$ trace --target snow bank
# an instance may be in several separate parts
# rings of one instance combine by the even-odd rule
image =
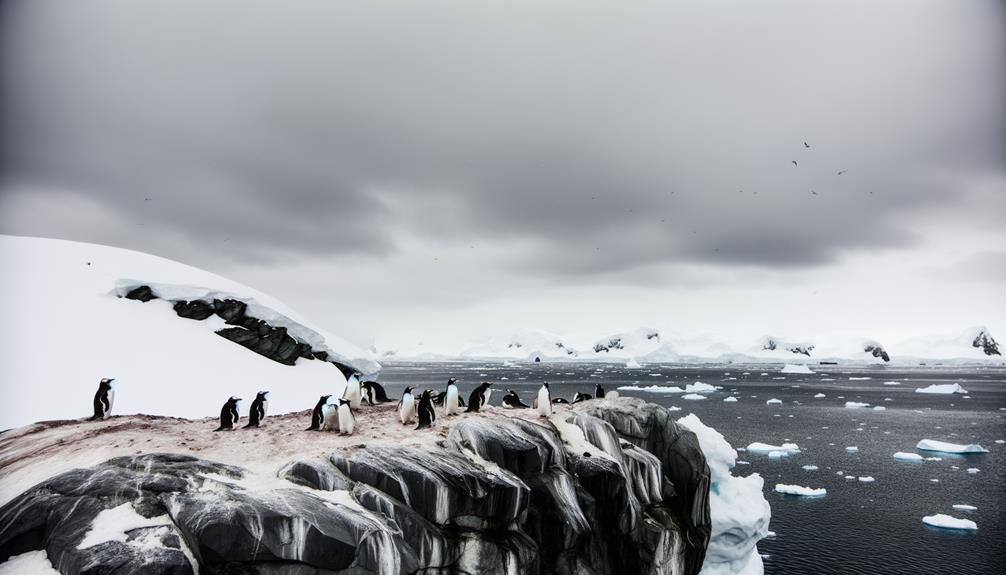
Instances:
[[[45,550],[39,551],[33,551],[10,557],[6,562],[0,564],[0,575],[60,575],[59,571],[54,569]]]
[[[952,394],[956,393],[965,394],[970,393],[958,384],[935,384],[924,388],[916,388],[915,393],[936,394]]]
[[[774,490],[779,493],[790,495],[813,497],[825,496],[827,492],[825,488],[813,488],[795,485],[780,484],[776,484]]]
[[[690,414],[676,422],[695,433],[710,469],[711,482],[709,498],[712,532],[701,574],[706,575],[720,575],[763,572],[762,560],[756,546],[759,540],[768,536],[771,509],[763,494],[764,482],[760,475],[755,474],[745,477],[734,477],[730,470],[735,466],[737,453],[718,431],[703,424],[696,415]]]
[[[793,374],[815,374],[807,365],[801,364],[785,364],[783,368],[780,371],[780,373]]]
[[[945,514],[938,514],[930,516],[926,516],[921,520],[926,524],[935,527],[950,529],[969,530],[978,530],[977,524],[974,521],[956,518]]]
[[[906,461],[920,462],[923,461],[923,457],[915,453],[903,452],[897,452],[893,454],[894,458],[899,460]]]
[[[150,518],[145,518],[137,513],[129,501],[116,507],[103,510],[96,515],[92,523],[91,528],[76,548],[84,549],[110,541],[125,541],[129,538],[126,532],[137,528],[173,525],[166,515]]]
[[[977,444],[957,444],[927,439],[923,439],[917,444],[916,449],[920,450],[950,453],[988,453],[988,450]]]

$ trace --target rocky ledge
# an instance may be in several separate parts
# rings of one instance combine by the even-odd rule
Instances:
[[[323,456],[297,456],[270,472],[213,461],[187,453],[134,453],[58,474],[13,497],[0,510],[0,561],[28,551],[43,550],[60,573],[175,574],[247,573],[297,575],[320,573],[520,573],[644,573],[695,574],[701,569],[711,530],[709,499],[710,471],[695,435],[673,421],[664,408],[631,397],[613,400],[589,401],[557,412],[549,419],[534,418],[529,410],[457,416],[419,442],[363,436],[339,437],[323,432],[303,432],[301,454],[317,451],[319,436],[333,442]],[[0,439],[0,455],[11,452],[13,444],[32,445],[31,434],[55,434],[49,427]],[[394,408],[373,412],[372,421],[394,426]],[[254,433],[281,433],[283,418],[273,418],[269,427]],[[106,423],[105,444],[115,441],[116,425]],[[202,423],[173,420],[163,425],[181,429]],[[225,434],[224,442],[240,437],[241,431]],[[298,419],[288,419],[286,429],[303,423]],[[56,452],[63,439],[50,443]]]

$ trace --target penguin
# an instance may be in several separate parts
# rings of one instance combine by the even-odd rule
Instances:
[[[340,432],[339,407],[339,403],[327,403],[322,407],[323,417],[323,422],[319,431]]]
[[[603,388],[600,384],[596,384],[595,389],[594,398],[599,399],[604,399],[605,397],[605,393]]]
[[[455,378],[450,378],[447,383],[446,394],[444,402],[444,413],[448,416],[461,413],[459,401],[459,392],[457,387]]]
[[[322,395],[312,412],[311,426],[306,430],[321,430],[325,419],[324,407],[327,403],[331,395]]]
[[[570,402],[566,399],[561,397],[557,397],[557,398],[552,399],[552,403],[555,404],[569,404]]]
[[[114,391],[112,387],[113,378],[104,378],[99,383],[98,389],[94,396],[93,403],[93,415],[89,420],[103,420],[108,418],[111,412],[114,400]]]
[[[416,403],[415,398],[412,392],[412,386],[405,388],[401,399],[398,404],[399,414],[402,424],[404,425],[412,423],[415,419],[416,415]]]
[[[594,397],[589,394],[582,393],[577,391],[574,396],[572,403],[574,404],[578,403],[582,401],[589,400]]]
[[[507,409],[522,408],[528,408],[529,406],[521,401],[515,391],[511,389],[512,390],[507,390],[507,394],[502,398],[502,406]]]
[[[355,427],[355,418],[352,412],[350,401],[346,399],[340,399],[337,410],[338,414],[338,419],[339,431],[341,435],[352,435]]]
[[[418,424],[415,430],[431,427],[435,423],[436,415],[431,396],[431,390],[424,390],[419,403],[418,410]]]
[[[385,390],[382,385],[375,381],[370,380],[362,382],[363,394],[363,398],[371,405],[376,405],[380,403],[384,403],[390,401]]]
[[[362,395],[359,377],[363,375],[358,372],[354,372],[349,376],[347,378],[347,384],[343,394],[342,399],[346,399],[349,400],[351,408],[356,409],[360,407],[362,400]]]
[[[469,397],[466,412],[470,413],[473,412],[478,412],[481,407],[486,404],[486,392],[489,388],[491,384],[488,382],[483,382],[474,390],[473,390]]]
[[[538,412],[541,417],[549,417],[552,412],[552,406],[548,382],[544,382],[538,392],[537,399],[537,408]]]
[[[243,427],[247,428],[252,427],[258,428],[266,417],[268,405],[268,391],[260,391],[251,405],[249,412],[249,422]]]
[[[238,410],[241,399],[233,396],[228,399],[221,409],[220,418],[220,427],[213,431],[233,430],[239,419],[239,412]]]

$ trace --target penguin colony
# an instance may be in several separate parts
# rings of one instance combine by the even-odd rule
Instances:
[[[467,403],[461,397],[456,378],[451,377],[442,392],[426,389],[417,395],[412,386],[406,387],[398,404],[399,419],[403,425],[416,424],[415,430],[434,427],[437,416],[436,407],[440,407],[445,417],[465,413],[476,413],[488,406],[492,391],[490,382],[483,381],[469,394]],[[347,385],[341,397],[334,400],[332,395],[321,395],[311,413],[310,425],[305,431],[333,431],[343,435],[352,435],[356,426],[354,410],[359,410],[365,402],[372,406],[393,401],[379,382],[371,380],[361,381],[363,374],[337,365],[346,377]],[[594,395],[576,391],[572,402],[560,397],[552,397],[548,382],[544,382],[530,405],[523,402],[514,390],[508,389],[502,400],[502,407],[506,409],[534,409],[543,419],[551,416],[554,404],[573,404],[594,399],[609,399],[619,396],[615,391],[606,394],[600,385],[596,386]],[[115,395],[112,378],[103,378],[93,399],[93,414],[90,420],[104,420],[110,417]],[[242,398],[231,396],[220,409],[219,427],[213,431],[231,431],[237,428]],[[251,404],[245,429],[261,427],[267,415],[269,391],[259,391]]]

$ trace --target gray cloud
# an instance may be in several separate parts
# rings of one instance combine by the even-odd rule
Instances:
[[[1005,20],[1000,2],[835,2],[806,7],[803,2],[612,5],[509,3],[503,8],[452,2],[304,3],[294,7],[258,2],[175,2],[162,6],[113,0],[66,3],[8,0],[3,6],[3,189],[0,231],[104,241],[190,260],[193,253],[259,263],[305,255],[387,257],[414,236],[451,244],[528,240],[540,248],[498,264],[531,275],[581,276],[673,262],[788,269],[832,264],[850,252],[909,248],[921,240],[909,217],[921,209],[962,210],[965,185],[979,173],[1003,173],[1006,148]],[[118,228],[95,230],[51,213],[76,193]]]

